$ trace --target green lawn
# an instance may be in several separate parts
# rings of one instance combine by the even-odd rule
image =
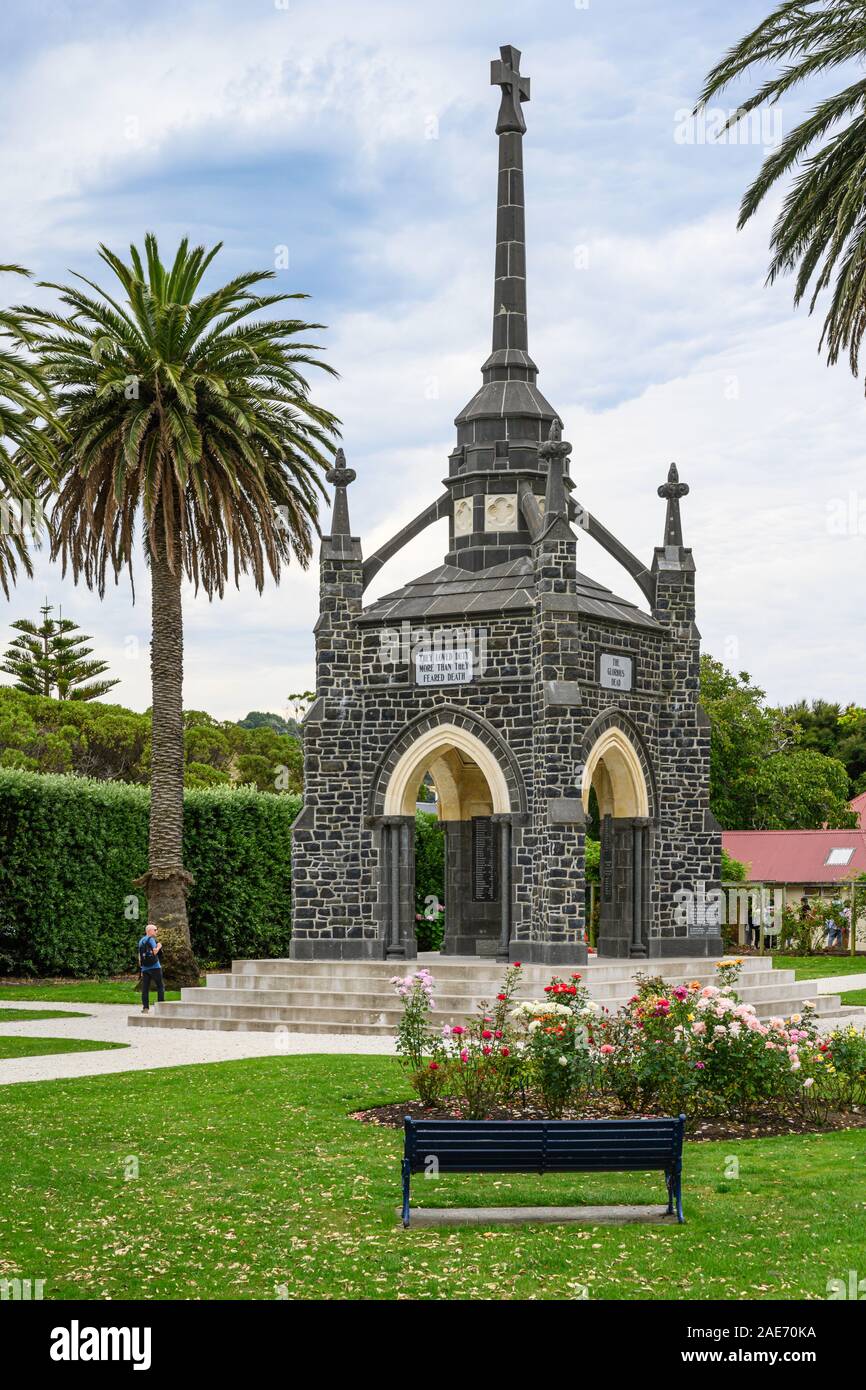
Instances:
[[[8,1036],[0,1035],[0,1059],[6,1059],[65,1053],[111,1049],[129,1046],[124,1044],[82,1039],[23,1036]]]
[[[811,957],[774,955],[773,960],[774,966],[781,969],[795,970],[797,980],[805,980],[852,973],[866,973],[866,959],[863,955],[852,957],[847,955],[831,956],[820,955]]]
[[[866,1006],[866,989],[861,989],[840,993],[840,1000],[843,1005],[849,1005]]]
[[[0,1276],[45,1278],[45,1298],[274,1298],[279,1290],[290,1298],[569,1299],[587,1285],[591,1299],[824,1299],[827,1281],[859,1266],[866,1241],[866,1182],[862,1131],[819,1136],[686,1145],[684,1195],[687,1225],[580,1228],[550,1226],[402,1231],[396,1221],[402,1134],[351,1120],[346,1112],[408,1094],[398,1065],[388,1057],[274,1057],[211,1065],[0,1088],[0,1131],[16,1135],[15,1145],[0,1145]],[[664,1196],[659,1174],[571,1176],[461,1176],[413,1185],[427,1205],[569,1203],[591,1200],[657,1202]],[[727,1176],[732,1157],[739,1163],[739,1178]],[[124,1180],[137,1162],[140,1176]]]
[[[5,1023],[12,1022],[49,1020],[60,1018],[86,1018],[92,1016],[84,1012],[46,1009],[18,1009],[0,1005],[0,1026]]]
[[[24,985],[0,985],[0,1000],[19,1000],[55,1002],[122,1004],[133,1006],[140,1003],[140,997],[133,980],[73,980],[60,982],[42,981]],[[165,990],[165,999],[180,999],[180,991]]]

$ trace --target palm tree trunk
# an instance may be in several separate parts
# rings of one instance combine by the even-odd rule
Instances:
[[[148,871],[138,882],[147,889],[149,921],[180,934],[187,945],[191,944],[186,901],[192,878],[182,864],[184,751],[182,687],[183,629],[180,569],[172,571],[167,560],[163,517],[159,510],[154,521],[151,555],[152,609],[151,663],[152,695],[152,741]]]

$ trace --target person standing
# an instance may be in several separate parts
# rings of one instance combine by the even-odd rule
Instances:
[[[144,935],[139,939],[138,946],[139,967],[141,976],[142,1008],[143,1013],[149,1012],[149,998],[151,986],[157,989],[157,1002],[164,1002],[164,982],[161,961],[162,946],[158,939],[159,929],[156,924],[148,923]]]
[[[831,903],[830,911],[827,918],[827,933],[826,946],[829,951],[837,946],[841,948],[843,939],[843,927],[845,922],[844,905],[840,899],[834,898]]]
[[[749,949],[759,949],[760,939],[760,923],[761,919],[760,908],[755,907],[751,891],[748,895],[747,924],[747,945]]]

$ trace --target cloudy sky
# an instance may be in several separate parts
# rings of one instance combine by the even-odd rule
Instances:
[[[565,421],[579,499],[641,556],[661,540],[664,506],[655,493],[673,459],[691,488],[683,523],[698,566],[699,622],[707,650],[757,679],[775,702],[815,696],[864,702],[866,567],[863,389],[842,366],[830,370],[817,355],[818,320],[792,308],[790,283],[763,288],[773,205],[743,233],[735,231],[739,197],[770,146],[820,94],[814,87],[732,139],[715,140],[716,114],[702,122],[688,118],[706,70],[770,8],[769,0],[658,0],[534,0],[524,3],[391,0],[149,0],[5,0],[0,38],[1,184],[5,206],[0,261],[24,262],[38,277],[61,278],[69,268],[98,277],[97,242],[121,250],[152,228],[168,252],[181,235],[224,244],[211,281],[289,260],[279,283],[312,296],[305,310],[341,380],[322,380],[318,396],[342,418],[345,450],[359,477],[349,493],[353,524],[369,554],[440,491],[457,412],[476,390],[490,335],[498,93],[488,86],[489,62],[503,42],[519,47],[532,84],[525,141],[530,337],[543,391]],[[285,710],[287,693],[311,685],[316,568],[291,573],[260,597],[247,587],[219,602],[186,597],[186,704],[228,719],[253,709]],[[101,602],[40,560],[36,577],[0,606],[0,643],[13,617],[34,614],[46,596],[81,624],[121,681],[111,698],[143,710],[148,704],[148,590],[142,570],[133,607],[126,579]],[[443,522],[388,565],[368,594],[373,598],[440,562],[447,542]],[[640,597],[627,575],[583,537],[580,567],[629,598]],[[9,302],[21,293],[5,276],[0,293]]]

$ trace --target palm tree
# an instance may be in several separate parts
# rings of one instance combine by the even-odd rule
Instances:
[[[11,309],[0,309],[0,587],[8,600],[20,563],[26,574],[33,574],[27,547],[27,530],[33,535],[37,527],[28,524],[27,507],[35,504],[34,479],[44,477],[51,464],[52,447],[38,423],[50,412],[50,395],[38,365],[23,356],[21,349],[27,346],[31,336],[20,314]],[[28,276],[29,272],[19,265],[0,265],[0,272]]]
[[[833,282],[833,290],[819,345],[833,364],[846,349],[852,372],[857,376],[859,350],[866,322],[866,89],[861,71],[866,52],[866,4],[858,0],[784,0],[708,74],[701,96],[702,105],[759,63],[775,68],[729,120],[731,125],[764,102],[776,102],[798,84],[819,73],[854,62],[861,68],[847,87],[820,102],[769,155],[742,200],[738,224],[741,229],[754,214],[772,188],[797,165],[799,170],[773,227],[768,282],[796,269],[795,304],[800,304],[814,276],[809,302],[810,314],[821,291]],[[843,128],[829,135],[841,121]]]
[[[54,285],[69,312],[31,312],[44,369],[57,394],[57,412],[67,438],[59,440],[59,491],[52,510],[52,551],[103,596],[107,573],[131,572],[139,524],[152,580],[152,764],[148,871],[138,883],[147,890],[149,920],[189,936],[186,901],[190,878],[183,866],[182,580],[222,597],[228,577],[249,573],[260,591],[268,570],[275,580],[292,555],[305,567],[311,556],[323,467],[332,451],[337,418],[311,400],[303,369],[313,365],[335,374],[300,335],[320,325],[287,318],[257,319],[250,316],[303,295],[257,293],[254,288],[274,272],[247,272],[211,292],[198,294],[201,279],[221,247],[193,249],[183,239],[170,269],[162,264],[155,236],[145,236],[145,261],[132,245],[129,266],[103,245],[98,252],[121,286],[118,298],[80,275],[76,285]]]

